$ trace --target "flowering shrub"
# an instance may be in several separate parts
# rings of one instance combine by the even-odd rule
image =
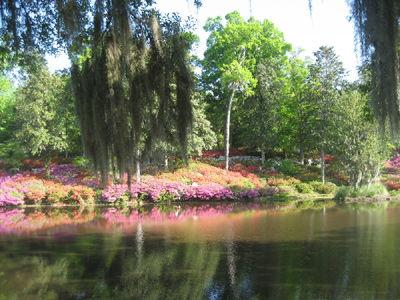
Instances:
[[[268,179],[268,184],[271,186],[285,186],[289,185],[289,182],[287,181],[283,178],[280,178],[272,177]]]
[[[81,203],[95,200],[95,192],[93,188],[86,186],[84,181],[80,181],[76,178],[80,173],[79,168],[71,165],[62,165],[58,166],[51,166],[55,176],[54,180],[48,180],[40,179],[45,170],[39,170],[39,173],[35,172],[19,172],[16,174],[3,174],[0,178],[0,206],[13,205],[50,203],[48,204],[77,202]]]
[[[336,162],[336,157],[332,156],[334,155],[325,154],[324,157],[324,161],[326,165],[327,163],[327,165],[332,163],[335,162]]]
[[[294,194],[295,192],[293,188],[289,186],[280,186],[278,190],[277,195],[285,196],[289,196]]]
[[[47,193],[46,189],[43,183],[43,181],[39,180],[33,180],[29,181],[26,181],[25,186],[27,189],[27,191],[25,195],[25,202],[28,204],[41,204],[43,199],[46,197]]]
[[[197,183],[198,185],[215,183],[221,185],[226,185],[235,186],[243,188],[261,188],[265,186],[260,180],[259,176],[246,171],[243,168],[241,172],[226,171],[222,168],[220,168],[203,163],[192,162],[189,170],[186,168],[182,168],[173,173],[164,173],[157,176],[158,179],[163,179],[174,182],[180,182],[184,181],[185,184]]]
[[[224,150],[203,150],[202,153],[202,158],[212,157],[214,158],[218,158],[222,156],[224,156]],[[229,155],[230,157],[239,156],[244,156],[248,154],[249,152],[250,151],[244,148],[231,148],[229,151]]]
[[[71,187],[69,186],[63,185],[59,183],[50,181],[44,182],[47,189],[47,200],[49,203],[68,202],[69,198],[69,194]]]
[[[235,192],[234,195],[235,199],[248,198],[248,199],[255,198],[261,196],[261,194],[259,190],[253,189],[243,189]]]
[[[400,189],[400,182],[398,181],[397,181],[392,180],[387,182],[386,183],[387,190],[392,191],[399,191]]]
[[[385,170],[387,174],[399,175],[400,173],[400,156],[395,156],[390,159],[390,160],[386,162],[386,168]]]
[[[78,185],[71,188],[69,194],[70,199],[79,203],[80,204],[85,204],[94,202],[96,194],[94,190],[90,187],[81,185]]]
[[[233,199],[233,193],[230,188],[220,185],[214,183],[196,186],[187,186],[181,183],[175,182],[170,182],[159,180],[154,180],[153,182],[147,183],[136,184],[131,187],[132,191],[131,192],[132,199],[141,199],[153,201],[180,200],[224,200]],[[103,202],[113,203],[117,201],[128,201],[127,193],[128,189],[127,185],[115,185],[102,191]]]
[[[13,205],[18,205],[23,204],[24,194],[19,184],[18,184],[13,181],[19,177],[19,175],[5,175],[0,178],[0,206]]]

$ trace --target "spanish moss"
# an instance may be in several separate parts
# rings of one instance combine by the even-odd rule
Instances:
[[[182,156],[186,158],[186,149],[187,135],[192,119],[191,95],[193,83],[187,60],[189,44],[182,34],[183,31],[178,20],[163,20],[167,23],[160,23],[160,18],[153,14],[130,15],[128,5],[123,1],[112,1],[120,3],[113,5],[110,22],[113,26],[101,35],[97,34],[98,39],[92,48],[92,54],[81,67],[74,65],[72,74],[75,88],[76,106],[80,122],[85,152],[93,162],[96,170],[100,171],[103,185],[107,185],[111,162],[115,160],[120,176],[127,174],[129,180],[134,169],[138,169],[138,160],[148,157],[157,141],[170,142],[177,139],[181,147]],[[102,14],[101,1],[97,1],[98,13]],[[96,29],[100,31],[101,25],[99,19]],[[132,18],[136,20],[135,24],[131,23]]]
[[[391,133],[392,137],[398,137],[400,121],[399,94],[398,90],[399,86],[399,52],[398,48],[399,44],[399,32],[400,0],[349,0],[348,3],[350,7],[354,22],[357,36],[356,37],[361,49],[363,59],[371,65],[372,85],[372,104],[375,114],[378,118],[383,128],[386,121],[389,121]]]

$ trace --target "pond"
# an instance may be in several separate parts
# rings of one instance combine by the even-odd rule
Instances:
[[[39,208],[0,209],[0,299],[243,299],[394,299],[400,297],[400,207],[388,205],[338,207],[328,201],[321,203],[319,208],[301,208],[293,202],[276,204],[244,203],[186,204],[167,206],[147,206],[140,209],[106,207],[49,209]]]

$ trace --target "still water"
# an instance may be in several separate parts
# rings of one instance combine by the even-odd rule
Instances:
[[[391,205],[338,207],[329,202],[321,202],[320,208],[300,208],[294,203],[272,204],[260,204],[256,203],[236,204],[181,205],[158,207],[145,207],[140,210],[111,208],[17,209],[0,209],[0,299],[214,299],[400,299],[400,208]]]

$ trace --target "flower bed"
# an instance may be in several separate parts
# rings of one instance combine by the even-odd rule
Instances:
[[[4,174],[0,177],[0,206],[29,204],[52,204],[75,203],[83,204],[94,201],[96,194],[93,179],[88,178],[84,180],[77,180],[81,173],[79,167],[72,165],[59,165],[57,166],[51,166],[52,174],[55,180],[44,180],[44,168],[40,168],[34,172],[23,172]]]

